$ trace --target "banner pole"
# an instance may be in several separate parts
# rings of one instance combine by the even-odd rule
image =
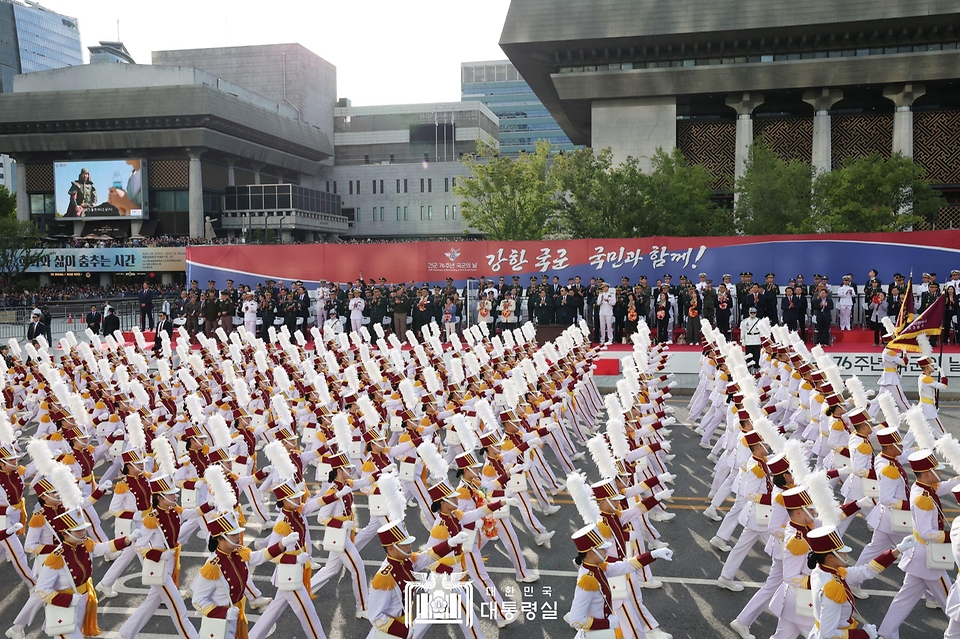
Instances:
[[[942,360],[943,356],[944,336],[942,326],[939,335],[940,349],[938,361],[938,371],[941,376],[943,376]],[[939,398],[940,390],[938,387],[935,391],[935,408],[939,409]]]

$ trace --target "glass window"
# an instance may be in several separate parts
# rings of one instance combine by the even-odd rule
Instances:
[[[384,207],[380,207],[380,221],[384,221]]]
[[[462,83],[474,83],[474,72],[473,67],[462,67]]]
[[[397,221],[401,221],[401,207],[398,206],[397,209]]]
[[[408,193],[408,181],[409,180],[405,179],[403,181],[403,193]]]
[[[373,207],[373,221],[377,221],[377,207]]]
[[[453,177],[452,180],[452,187],[455,188],[456,188],[456,177]]]
[[[364,164],[369,164],[369,156],[370,155],[366,154],[364,156]]]
[[[403,220],[406,221],[408,220],[408,208],[409,207],[405,206],[403,208]]]
[[[427,218],[428,220],[432,220],[432,206],[428,206],[427,209],[427,213],[428,217]]]
[[[335,180],[333,183],[333,193],[336,194],[337,194],[337,183]]]
[[[423,206],[421,206],[421,219],[422,221],[425,220],[425,207]]]
[[[396,182],[396,192],[399,194],[401,192],[400,179],[397,179]]]
[[[450,209],[449,205],[445,205],[444,214],[444,218],[445,220],[449,220],[449,215]]]
[[[380,193],[383,194],[384,192],[384,181],[381,179],[379,182]],[[373,190],[376,191],[376,189]]]
[[[432,178],[428,178],[428,192],[432,192]]]
[[[761,55],[760,58],[760,62],[772,62],[774,61],[774,57],[775,56],[767,54],[769,55]]]
[[[377,184],[376,180],[372,180],[372,193],[375,194],[377,193]]]
[[[326,183],[326,192],[329,193],[330,191],[330,183],[328,180]]]
[[[452,207],[452,219],[457,219],[457,207],[458,206],[454,205]]]
[[[449,178],[444,178],[444,192],[449,192]]]
[[[179,212],[189,211],[189,192],[185,190],[183,191],[175,191],[175,210]]]
[[[360,195],[360,180],[357,180],[356,183],[356,191],[357,195]]]
[[[425,179],[421,178],[420,181],[420,192],[423,193],[425,192]]]
[[[353,182],[351,179],[348,183],[349,187],[349,194],[352,195],[353,193]]]

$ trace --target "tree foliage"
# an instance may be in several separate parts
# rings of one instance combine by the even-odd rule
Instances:
[[[474,229],[495,240],[537,240],[543,237],[556,210],[556,189],[550,166],[550,143],[540,140],[533,154],[523,154],[517,159],[500,156],[495,148],[478,142],[478,156],[467,156],[462,161],[471,174],[457,185],[454,192],[464,198],[460,208],[465,221]]]
[[[44,253],[44,249],[41,246],[42,235],[32,222],[18,220],[16,214],[16,198],[4,187],[0,185],[0,275],[4,292],[12,291],[27,269],[38,264]]]
[[[812,223],[811,192],[814,171],[812,165],[799,160],[783,161],[776,153],[769,149],[762,138],[758,138],[750,145],[745,171],[735,184],[736,201],[734,218],[736,232],[746,235],[781,234],[802,232]]]
[[[703,166],[690,164],[680,149],[676,148],[669,153],[659,148],[652,158],[652,170],[649,175],[641,174],[634,164],[634,169],[643,179],[646,184],[644,202],[644,218],[638,227],[639,235],[685,236],[713,235],[730,232],[730,228],[720,229],[715,223],[718,217],[717,207],[711,198],[714,194],[711,175]],[[626,164],[630,164],[631,157]]]
[[[898,153],[886,159],[876,153],[847,162],[840,169],[818,175],[814,185],[812,202],[814,215],[805,230],[809,232],[835,233],[858,232],[884,232],[908,230],[922,220],[933,218],[944,203],[944,198],[923,179],[924,169],[909,158]]]

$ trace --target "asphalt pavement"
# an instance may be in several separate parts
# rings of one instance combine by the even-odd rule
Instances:
[[[663,582],[663,588],[643,591],[645,603],[664,629],[676,638],[738,638],[729,625],[766,577],[770,562],[758,544],[748,556],[738,576],[746,588],[735,594],[716,585],[725,555],[708,544],[719,525],[704,517],[711,477],[705,451],[697,446],[699,438],[686,423],[686,398],[671,399],[679,423],[671,427],[674,459],[669,470],[677,475],[671,508],[677,518],[656,525],[675,553],[674,562],[655,561],[654,575]],[[549,516],[537,513],[542,523],[558,533],[544,547],[537,547],[516,516],[514,521],[529,567],[538,569],[542,579],[533,584],[516,584],[509,560],[497,543],[484,549],[488,570],[507,600],[514,601],[525,618],[503,629],[481,615],[478,595],[474,594],[477,625],[488,638],[573,637],[575,632],[561,619],[570,607],[575,585],[576,567],[572,562],[575,552],[570,536],[581,524],[570,496],[564,493],[555,498],[561,511]],[[315,604],[327,636],[333,639],[361,639],[369,634],[369,621],[354,618],[355,605],[348,572],[319,591]],[[115,586],[120,596],[100,601],[99,622],[106,638],[119,637],[118,628],[137,608],[148,590],[140,583],[139,568],[132,564]],[[903,578],[895,564],[879,577],[864,584],[870,598],[856,603],[865,620],[878,625]],[[943,611],[926,609],[921,602],[901,629],[901,639],[924,639],[942,636],[947,624]],[[0,602],[0,628],[7,629],[28,598],[28,592],[8,564],[0,564],[6,591]],[[189,584],[197,574],[207,554],[200,539],[191,538],[182,554],[181,585]],[[162,607],[139,636],[148,639],[177,637],[173,623]],[[289,609],[278,623],[272,636],[287,639],[305,636],[297,620]],[[857,554],[871,536],[862,517],[850,527],[845,539]],[[361,552],[369,580],[385,555],[375,540]],[[941,415],[950,432],[960,435],[960,404],[942,406]],[[750,629],[758,639],[773,635],[777,619],[765,612]],[[254,579],[268,597],[274,593],[269,582],[273,564],[257,567]],[[414,508],[407,511],[407,525],[421,543],[428,535]],[[426,637],[457,637],[462,634],[457,626],[437,625],[426,632]],[[30,638],[44,637],[41,612],[26,634]],[[949,496],[944,503],[947,517],[960,516],[960,510]],[[588,456],[577,464],[594,479],[598,478]],[[103,575],[109,565],[95,559],[95,584]],[[199,616],[187,601],[192,623],[199,628]],[[248,539],[260,534],[256,525],[250,525]],[[327,554],[318,548],[314,557],[323,562]],[[113,520],[104,520],[105,531],[112,532]],[[99,504],[98,511],[105,512],[109,497]],[[250,623],[256,623],[257,614],[249,614]],[[361,521],[366,522],[367,512],[360,512]],[[364,511],[366,499],[357,499]]]

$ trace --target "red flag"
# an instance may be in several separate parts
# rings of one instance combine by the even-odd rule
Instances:
[[[941,335],[944,317],[945,296],[941,295],[924,311],[898,333],[896,337],[887,344],[887,348],[896,349],[901,349],[913,352],[921,352],[916,338],[919,334],[935,335]]]
[[[895,335],[899,335],[914,319],[915,313],[914,299],[912,289],[912,271],[910,277],[907,282],[907,286],[903,292],[903,301],[897,317]]]

